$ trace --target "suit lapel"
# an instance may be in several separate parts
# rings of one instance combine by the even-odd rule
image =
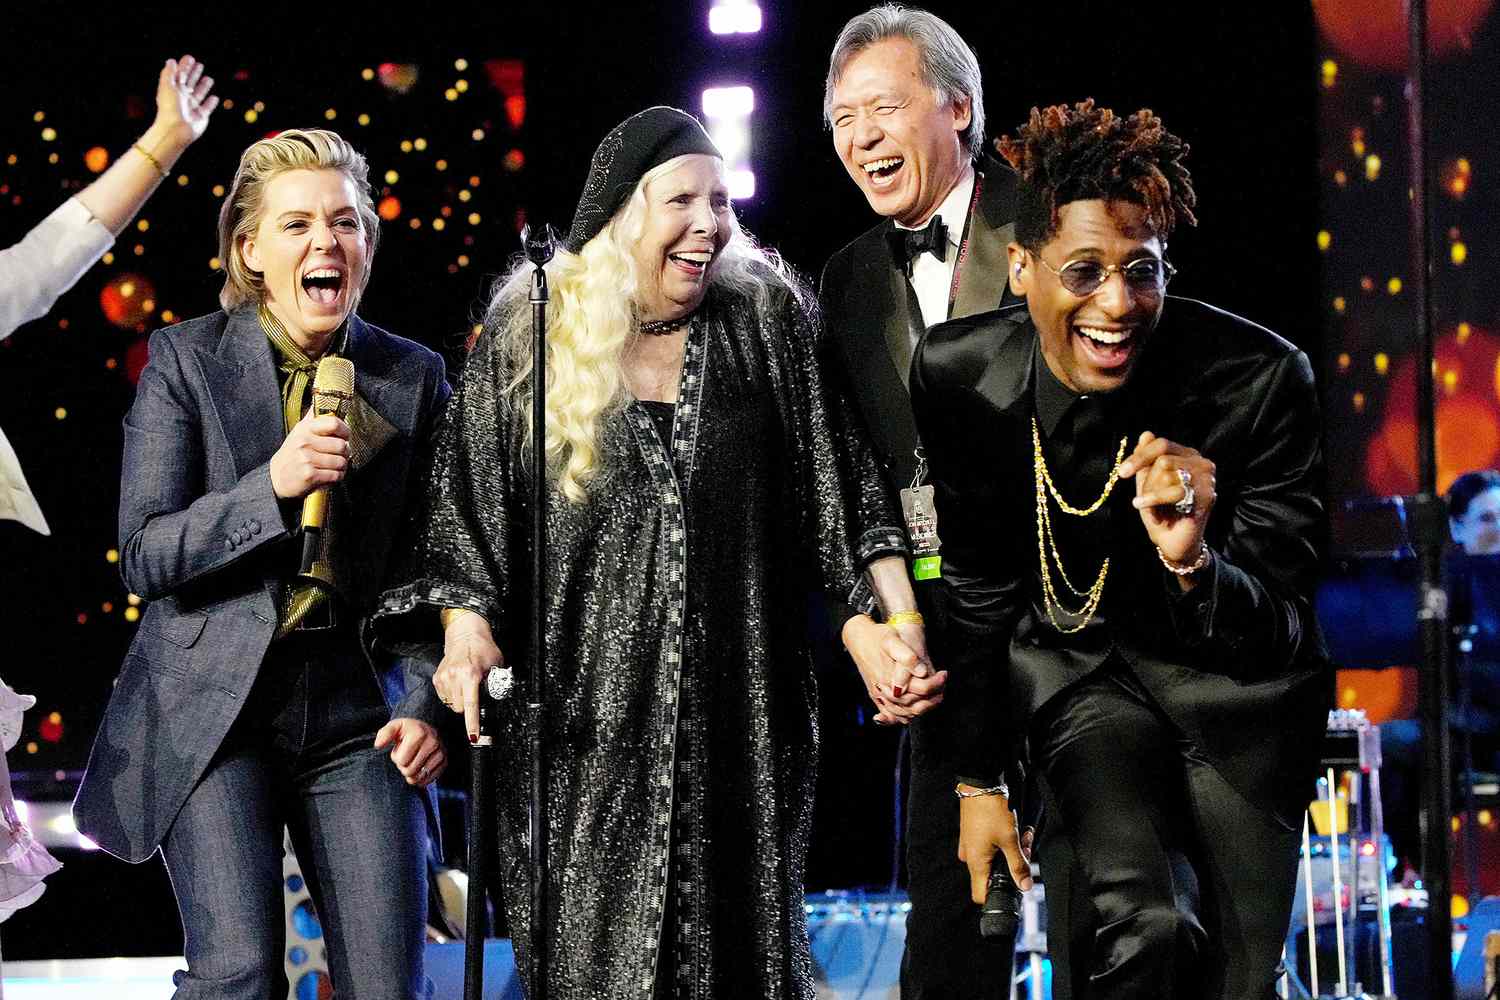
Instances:
[[[242,477],[269,460],[284,440],[284,416],[270,342],[260,326],[254,308],[243,308],[231,314],[215,354],[201,356],[202,373],[238,476]]]
[[[999,164],[987,162],[975,182],[982,184],[979,206],[968,222],[967,253],[959,277],[959,283],[950,318],[964,317],[1000,307],[1007,299],[1018,301],[1009,292],[1007,280],[1007,247],[1014,238],[1014,174]]]
[[[853,250],[853,273],[845,293],[844,311],[848,318],[842,340],[846,366],[861,389],[856,395],[870,432],[892,467],[894,477],[905,485],[915,467],[916,433],[910,411],[908,389],[896,357],[910,358],[907,296],[904,277],[892,264],[884,234],[893,226],[888,220],[863,237],[862,244]]]

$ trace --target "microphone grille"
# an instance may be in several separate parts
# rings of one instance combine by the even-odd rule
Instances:
[[[315,393],[335,393],[346,396],[352,396],[354,392],[355,372],[352,362],[345,358],[331,356],[320,359],[315,376],[313,388]]]

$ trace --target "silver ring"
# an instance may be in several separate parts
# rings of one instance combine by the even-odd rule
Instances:
[[[1184,491],[1184,496],[1172,505],[1178,514],[1185,516],[1190,516],[1194,513],[1196,493],[1192,483],[1192,474],[1187,470],[1179,467],[1176,471]]]
[[[492,700],[501,701],[508,697],[514,686],[514,675],[511,668],[498,666],[493,666],[486,675],[485,682],[486,691]]]

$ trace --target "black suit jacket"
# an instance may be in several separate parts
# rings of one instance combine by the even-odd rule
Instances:
[[[1324,535],[1320,426],[1310,364],[1302,351],[1263,327],[1199,302],[1170,297],[1127,389],[1120,433],[1133,441],[1143,429],[1195,448],[1216,463],[1217,495],[1205,538],[1216,557],[1208,579],[1185,598],[1164,569],[1129,503],[1134,489],[1116,489],[1110,568],[1104,605],[1104,635],[1064,636],[1049,624],[1041,605],[1031,436],[1037,335],[1027,313],[992,313],[935,325],[916,348],[911,383],[915,419],[931,464],[940,521],[950,660],[966,673],[1005,671],[1010,720],[955,692],[955,738],[963,773],[978,773],[1054,694],[1099,665],[1102,642],[1125,659],[1171,719],[1242,793],[1292,822],[1305,806],[1332,692],[1329,663],[1310,603]],[[1092,580],[1095,566],[1073,568],[1074,582]]]
[[[906,276],[894,263],[885,238],[895,225],[888,217],[837,252],[826,264],[820,283],[820,301],[827,330],[820,354],[829,390],[853,400],[893,496],[912,482],[918,439],[905,379],[893,358],[891,344],[909,337],[910,325]],[[950,312],[953,317],[968,316],[1019,302],[1008,290],[1006,248],[1013,239],[1016,179],[1009,167],[988,157],[975,167],[980,196],[959,239],[968,249],[958,274],[959,283]],[[954,671],[937,638],[943,616],[939,591],[934,582],[916,583],[917,598],[929,623],[929,645],[938,668],[950,670],[946,698],[963,689],[976,701],[988,699],[988,676],[964,677]],[[950,768],[952,759],[945,705],[922,717],[919,756],[938,767]],[[997,759],[988,770],[998,774],[1007,764]]]
[[[892,357],[890,343],[910,336],[905,274],[894,264],[884,236],[895,227],[888,217],[838,251],[826,264],[820,283],[820,300],[826,324],[824,359],[829,381],[850,395],[869,429],[870,438],[894,491],[909,486],[914,471],[917,436],[905,380]],[[968,316],[1019,301],[1008,291],[1006,246],[1014,239],[1015,175],[1006,165],[986,158],[976,169],[981,197],[967,222],[967,251],[949,318]]]

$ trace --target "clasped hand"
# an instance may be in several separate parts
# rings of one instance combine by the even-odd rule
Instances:
[[[927,654],[924,626],[906,623],[896,627],[875,623],[867,615],[855,615],[845,624],[842,634],[843,642],[859,670],[869,696],[877,709],[876,722],[883,724],[905,724],[941,703],[948,673],[935,670]]]
[[[1134,478],[1136,491],[1132,504],[1139,512],[1149,537],[1165,558],[1179,564],[1192,562],[1199,555],[1209,518],[1216,499],[1215,464],[1194,449],[1157,436],[1148,431],[1141,434],[1135,449],[1119,467],[1120,479]],[[1175,505],[1186,497],[1187,491],[1178,470],[1186,471],[1194,494],[1191,514],[1181,513]]]

